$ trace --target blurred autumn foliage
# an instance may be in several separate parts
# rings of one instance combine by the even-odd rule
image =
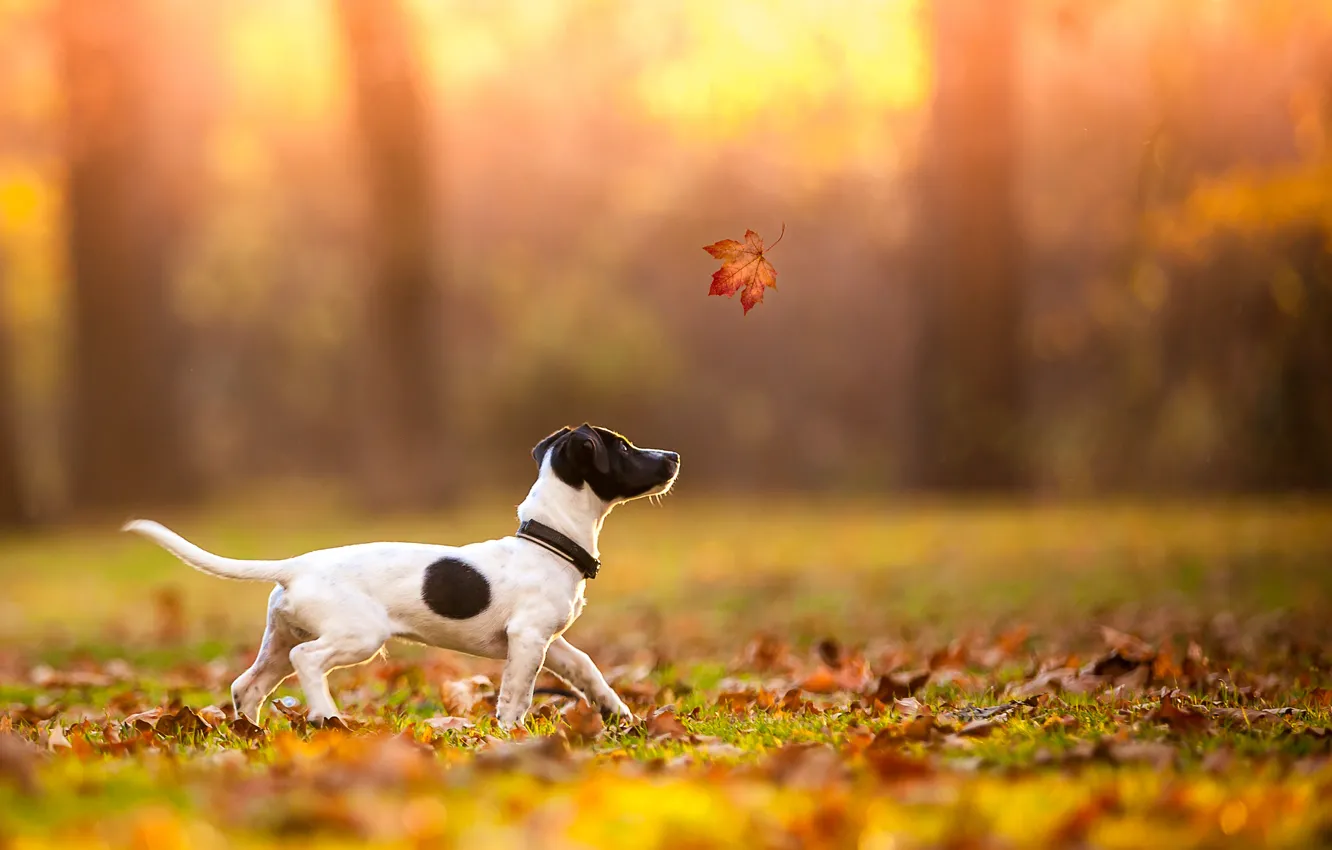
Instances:
[[[404,506],[455,498],[474,485],[520,487],[534,438],[567,421],[596,420],[690,457],[690,486],[750,490],[988,490],[1048,493],[1321,490],[1332,484],[1332,6],[1324,0],[994,0],[903,0],[507,3],[341,0],[184,4],[153,0],[2,0],[0,13],[0,513],[4,521],[188,501],[289,477],[348,485],[367,505]],[[749,226],[773,234],[783,222],[782,296],[742,323],[696,285],[710,267],[697,248]]]

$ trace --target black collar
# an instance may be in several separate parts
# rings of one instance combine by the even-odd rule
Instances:
[[[601,562],[573,540],[552,528],[535,520],[528,520],[521,523],[515,536],[525,539],[543,547],[572,564],[586,579],[593,579],[597,576]]]

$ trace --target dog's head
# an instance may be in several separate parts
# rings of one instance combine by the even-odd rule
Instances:
[[[585,424],[577,428],[566,427],[547,436],[533,448],[532,455],[540,468],[549,457],[551,471],[566,485],[579,490],[586,484],[603,502],[611,504],[664,493],[670,489],[679,471],[680,460],[678,453],[637,447],[621,435],[604,428]]]

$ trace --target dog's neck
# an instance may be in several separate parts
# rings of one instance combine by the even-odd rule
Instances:
[[[543,462],[540,474],[523,502],[517,508],[518,521],[536,520],[567,536],[594,557],[599,559],[598,540],[603,522],[614,505],[605,503],[586,485],[579,489],[572,488],[558,478],[550,468],[548,460]]]

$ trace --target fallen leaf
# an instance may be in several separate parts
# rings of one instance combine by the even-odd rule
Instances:
[[[604,721],[599,711],[585,701],[580,700],[563,713],[561,719],[567,728],[570,741],[577,743],[585,743],[593,741],[603,734],[605,727]]]
[[[196,736],[209,730],[209,725],[196,713],[186,705],[173,713],[163,715],[158,719],[155,728],[158,733],[167,737],[183,738]]]
[[[58,749],[70,749],[72,746],[65,734],[61,726],[58,722],[52,721],[47,728],[44,735],[45,741],[48,751],[54,751]]]
[[[217,729],[226,721],[227,715],[224,710],[216,706],[207,706],[198,710],[198,716],[212,729]]]
[[[677,717],[673,709],[669,708],[662,708],[654,712],[647,717],[645,725],[648,738],[687,738],[690,734]]]
[[[905,697],[894,701],[893,707],[901,714],[908,717],[923,713],[928,713],[929,709],[913,697]]]
[[[1173,730],[1183,732],[1203,732],[1212,728],[1212,721],[1207,714],[1180,699],[1177,692],[1171,692],[1163,695],[1159,706],[1149,713],[1148,719],[1164,723]]]
[[[1157,654],[1157,650],[1145,641],[1135,636],[1107,626],[1102,626],[1101,631],[1103,640],[1113,653],[1138,664],[1147,663],[1153,660]]]
[[[1132,673],[1151,660],[1127,655],[1116,649],[1086,666],[1081,673],[1089,675],[1110,679],[1114,679]]]
[[[473,722],[465,718],[452,716],[435,716],[427,719],[422,722],[431,729],[437,732],[440,732],[473,728]]]
[[[1184,672],[1174,661],[1169,649],[1163,647],[1152,663],[1152,679],[1157,681],[1176,680],[1184,678]]]
[[[784,225],[781,234],[774,244],[765,248],[763,239],[754,231],[746,230],[743,243],[732,239],[722,240],[704,248],[712,257],[723,261],[721,268],[713,274],[709,295],[733,296],[737,291],[741,292],[741,303],[745,314],[763,300],[765,287],[776,289],[776,270],[763,254],[779,243],[784,233]]]
[[[825,666],[821,666],[800,682],[799,687],[808,692],[818,694],[833,694],[841,689],[841,684],[833,671]]]
[[[890,705],[900,698],[911,697],[929,682],[932,672],[928,670],[922,670],[911,672],[897,672],[880,676],[872,698],[886,705]]]
[[[157,723],[165,712],[165,709],[159,707],[153,709],[133,714],[125,718],[124,723],[142,729],[154,729]]]
[[[1310,690],[1306,695],[1306,700],[1309,704],[1317,707],[1326,708],[1332,706],[1332,689],[1319,687]]]
[[[243,716],[234,719],[227,724],[227,728],[231,733],[244,740],[249,741],[256,741],[263,740],[265,736],[264,730]]]

